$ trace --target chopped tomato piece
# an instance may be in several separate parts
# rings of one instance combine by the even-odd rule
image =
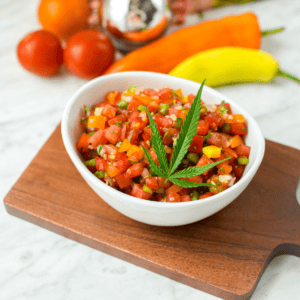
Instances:
[[[186,178],[182,178],[185,180],[192,182],[198,183],[202,183],[203,181],[203,179],[201,175],[197,175],[192,177]]]
[[[189,148],[189,151],[192,152],[197,153],[201,153],[202,151],[204,140],[204,138],[202,136],[196,135],[193,138],[193,139]]]
[[[127,107],[128,110],[131,111],[135,111],[139,105],[141,105],[143,104],[139,101],[134,99],[130,101]]]
[[[173,138],[174,139],[178,137],[179,130],[175,128],[171,128],[167,131],[166,132],[163,137],[163,143],[168,146],[174,142]]]
[[[201,196],[200,195],[200,199],[204,199],[210,197],[214,195],[212,192],[208,192],[206,193]]]
[[[205,121],[209,122],[210,126],[213,130],[216,130],[220,124],[220,123],[222,119],[217,114],[213,112],[214,113],[211,113],[205,117]]]
[[[158,99],[165,100],[170,100],[172,97],[173,96],[172,89],[168,88],[164,88],[160,90],[157,94],[157,96],[160,98]]]
[[[125,173],[121,173],[123,174],[120,174],[115,177],[117,182],[117,183],[121,189],[123,189],[129,186],[131,186],[132,182],[133,182],[131,178],[125,178]]]
[[[105,145],[107,142],[107,140],[104,135],[104,130],[100,129],[98,131],[94,133],[90,138],[89,136],[88,142],[90,146],[94,149],[96,149],[100,144]]]
[[[198,135],[202,135],[203,136],[208,134],[209,128],[209,122],[208,122],[204,120],[200,120],[198,125],[197,128],[197,133]]]
[[[158,177],[158,182],[159,188],[163,188],[167,189],[173,184],[168,180],[166,180],[166,179],[162,177]]]
[[[134,184],[132,188],[131,195],[138,198],[147,200],[151,199],[152,195],[153,194],[144,191],[143,189],[143,185],[141,184]]]
[[[128,139],[132,145],[137,145],[138,143],[138,137],[139,133],[138,130],[134,129],[132,129],[127,132],[126,133],[126,139]]]
[[[231,134],[244,135],[248,134],[247,133],[247,128],[245,123],[233,123],[231,124],[230,125],[230,130]]]
[[[150,153],[151,158],[152,158],[156,165],[159,165],[159,162],[156,154],[154,150],[151,150]]]
[[[120,136],[122,130],[123,129],[118,126],[114,124],[109,127],[109,128],[105,130],[105,137],[110,143],[115,144],[117,143],[118,139]]]
[[[116,146],[109,144],[108,145],[104,145],[104,148],[108,154],[108,155],[115,154],[118,152],[118,148]]]
[[[238,157],[236,152],[233,150],[229,148],[224,147],[223,149],[225,153],[229,154],[228,155],[233,157],[236,158]]]
[[[249,158],[251,147],[244,145],[240,145],[236,148],[236,152],[238,157],[245,156],[248,158]]]
[[[128,118],[127,117],[125,114],[121,114],[115,117],[116,118],[111,119],[108,121],[108,125],[116,124],[121,126],[118,127],[122,127],[122,123],[127,121]]]
[[[125,178],[133,178],[138,176],[142,174],[144,166],[143,163],[139,163],[135,164],[128,168],[125,174]]]
[[[113,166],[117,167],[121,172],[125,172],[127,169],[127,168],[131,166],[131,165],[127,156],[125,153],[119,153],[119,152],[115,155],[116,157],[114,162],[113,160]]]
[[[167,112],[167,115],[175,115],[177,117],[179,113],[179,110],[174,108],[169,108]]]
[[[146,186],[152,189],[158,189],[159,185],[158,187],[158,177],[149,177],[145,179],[145,182]]]
[[[106,161],[98,156],[96,158],[96,169],[99,171],[105,171],[105,167],[107,163]]]
[[[104,116],[105,116],[109,118],[110,119],[115,117],[116,116],[117,108],[116,108],[109,104],[108,104],[106,105],[105,105],[101,113],[103,117]]]
[[[184,189],[184,187],[174,184],[172,186],[167,189],[167,195],[170,191],[171,192],[177,193],[183,189]]]
[[[147,105],[147,109],[151,112],[155,112],[159,109],[159,105],[158,102],[152,101],[154,102],[149,103],[149,105]]]
[[[148,88],[144,90],[143,93],[144,94],[147,96],[151,96],[149,97],[153,96],[157,96],[158,92],[153,89]]]
[[[180,198],[181,198],[179,194],[175,192],[169,191],[167,193],[167,202],[180,202]]]
[[[187,202],[191,201],[191,197],[188,195],[184,195],[186,196],[181,196],[180,198],[180,202]]]
[[[202,156],[198,162],[196,166],[197,167],[199,167],[209,164],[214,162],[206,156],[204,155],[202,155]],[[201,174],[205,175],[210,171],[208,170],[204,172]]]
[[[225,135],[225,134],[215,132],[211,136],[210,135],[206,141],[208,144],[213,145],[219,147],[229,147],[230,145],[230,143]]]

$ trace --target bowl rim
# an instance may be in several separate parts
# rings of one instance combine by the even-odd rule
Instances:
[[[204,85],[204,89],[208,92],[222,98],[227,102],[234,105],[237,110],[244,115],[248,123],[252,123],[257,136],[257,155],[254,160],[253,164],[246,174],[236,183],[231,187],[220,193],[207,198],[201,199],[201,201],[194,201],[173,203],[167,202],[150,201],[138,198],[124,193],[105,184],[90,172],[84,165],[76,152],[73,148],[68,132],[68,124],[69,114],[74,103],[80,95],[90,88],[104,81],[118,79],[125,76],[142,76],[166,78],[167,77],[173,77],[175,81],[182,82],[182,85],[187,84],[198,85],[200,89],[200,83],[189,80],[161,73],[141,71],[129,71],[125,72],[121,72],[98,77],[88,82],[78,89],[72,96],[68,102],[64,110],[61,125],[61,130],[63,142],[69,156],[81,175],[87,181],[98,187],[108,194],[112,194],[113,197],[117,199],[121,197],[130,203],[150,207],[187,208],[219,200],[231,194],[236,189],[245,184],[250,177],[254,176],[262,161],[265,150],[265,140],[261,130],[254,118],[243,108],[226,96],[210,87]]]

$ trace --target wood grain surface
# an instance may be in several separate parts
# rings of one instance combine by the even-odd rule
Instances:
[[[299,179],[300,151],[292,148],[268,141],[266,143],[266,152],[262,165],[246,190],[231,204],[216,214],[202,221],[189,225],[177,227],[158,227],[144,224],[134,221],[114,210],[90,189],[76,169],[66,153],[61,137],[59,125],[52,135],[4,199],[7,212],[71,239],[150,270],[190,286],[224,299],[249,299],[253,292],[267,264],[276,256],[283,254],[292,254],[300,257],[300,208],[296,198],[296,191]]]

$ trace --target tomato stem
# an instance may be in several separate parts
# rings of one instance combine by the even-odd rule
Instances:
[[[296,77],[288,73],[283,71],[280,69],[278,71],[278,75],[281,76],[282,76],[295,81],[300,82],[300,79],[299,79]]]
[[[284,28],[286,27],[279,27],[279,28],[267,30],[261,31],[261,37],[265,37],[271,35],[276,34],[286,29]]]

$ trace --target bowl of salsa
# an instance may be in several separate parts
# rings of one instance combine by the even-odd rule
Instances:
[[[181,133],[200,86],[198,83],[162,74],[147,72],[124,72],[100,77],[89,82],[76,92],[67,104],[62,121],[62,136],[67,151],[74,164],[84,179],[101,198],[118,211],[131,218],[148,224],[164,226],[176,226],[196,222],[215,213],[233,201],[247,186],[255,174],[262,160],[264,152],[264,138],[256,122],[248,113],[227,97],[208,87],[204,86],[201,97],[201,104],[199,118],[195,124],[194,135],[185,154],[177,164],[176,171],[183,171],[191,168],[215,165],[200,174],[183,178],[184,185],[175,180],[168,180],[154,167],[153,162],[162,170],[161,161],[162,151],[166,158],[166,164],[172,164],[172,157],[178,154]],[[160,151],[155,151],[152,138],[153,134],[150,124],[150,118],[154,121],[161,144]]]

